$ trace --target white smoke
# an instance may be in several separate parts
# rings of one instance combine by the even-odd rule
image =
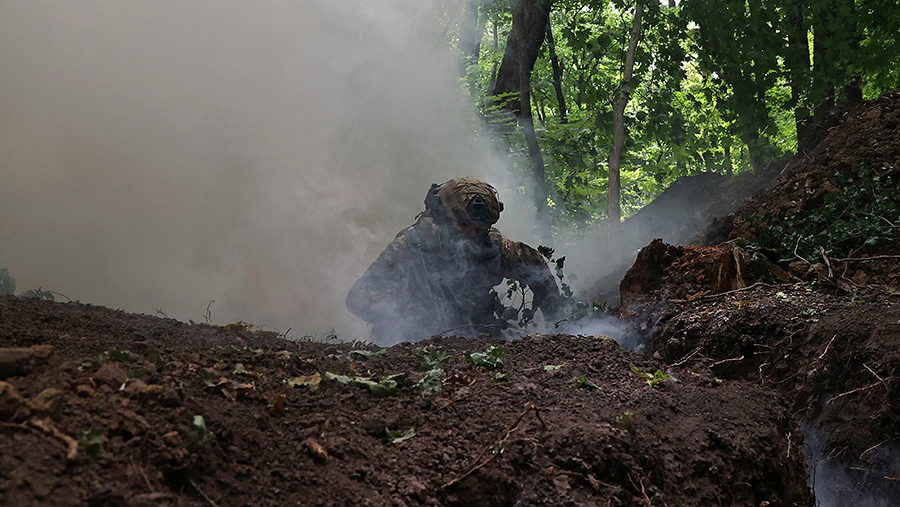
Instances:
[[[861,507],[891,507],[897,505],[897,476],[900,472],[897,468],[899,447],[894,441],[885,441],[871,447],[857,456],[847,447],[830,444],[825,430],[821,428],[824,419],[821,415],[811,421],[806,421],[803,425],[804,440],[803,451],[806,458],[808,475],[808,485],[813,489],[818,507],[841,507],[851,505]],[[824,397],[822,403],[827,401]]]
[[[531,200],[513,195],[519,184],[485,143],[473,134],[476,122],[472,107],[458,83],[456,54],[450,49],[435,2],[420,0],[320,0],[260,2],[98,0],[25,2],[0,0],[0,245],[0,264],[16,277],[20,290],[43,287],[82,301],[138,312],[202,321],[209,302],[213,323],[243,320],[298,335],[324,333],[333,328],[345,339],[365,338],[365,324],[344,309],[347,289],[399,230],[413,222],[430,184],[461,176],[481,177],[495,184],[508,208],[498,226],[512,238],[531,242]]]

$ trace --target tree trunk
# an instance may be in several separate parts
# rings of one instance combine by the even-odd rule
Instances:
[[[549,226],[547,201],[548,197],[544,164],[534,127],[531,105],[530,81],[536,60],[545,36],[552,0],[510,0],[513,28],[507,41],[506,49],[490,93],[495,103],[515,117],[525,137],[531,161],[535,203],[539,221],[543,224],[540,234],[549,237]]]
[[[798,153],[803,153],[811,150],[815,142],[812,138],[812,124],[808,109],[805,104],[801,103],[802,98],[808,93],[811,64],[809,54],[808,27],[803,10],[804,2],[797,0],[786,2],[788,46],[785,56],[785,63],[789,70],[792,101],[794,105],[794,116],[796,133],[798,144]]]
[[[820,125],[825,124],[825,116],[835,107],[835,92],[834,81],[831,77],[836,63],[833,55],[834,51],[830,46],[835,34],[832,28],[834,14],[828,10],[820,9],[812,14],[813,30],[813,99],[815,103],[813,124]]]
[[[538,1],[512,0],[513,33],[515,40],[515,53],[525,56],[518,59],[519,64],[518,73],[519,81],[517,86],[519,107],[518,115],[519,123],[525,137],[531,162],[534,187],[534,195],[537,215],[543,227],[542,233],[548,240],[547,201],[547,193],[544,163],[535,132],[530,97],[530,80],[539,47],[543,39],[549,11],[549,3],[546,11],[534,12],[540,9]],[[543,21],[538,44],[533,39],[537,33],[528,23],[536,22]],[[546,18],[541,16],[541,12],[546,13]]]
[[[614,141],[613,148],[609,158],[609,188],[607,213],[611,242],[618,239],[621,217],[621,196],[620,169],[621,159],[624,149],[625,134],[624,129],[624,112],[630,96],[636,48],[641,35],[641,19],[643,7],[639,1],[635,7],[634,19],[629,44],[626,52],[624,73],[617,100],[613,103]]]
[[[497,21],[493,20],[492,22],[493,26],[493,50],[495,54],[497,53],[499,48],[498,33],[498,29],[499,29]],[[494,90],[498,72],[498,63],[495,61],[492,67],[491,78],[490,83],[490,90]]]
[[[553,78],[552,83],[554,87],[558,104],[560,117],[560,121],[563,125],[568,123],[567,112],[564,95],[562,89],[562,73],[555,47],[555,42],[553,37],[551,24],[548,19],[546,36],[547,40],[550,59],[553,72]]]
[[[505,51],[490,95],[494,97],[496,102],[504,102],[504,106],[518,117],[521,113],[522,107],[518,96],[521,92],[520,68],[525,69],[529,76],[529,80],[545,36],[552,0],[510,0],[511,11],[513,19],[513,30],[508,39]],[[524,41],[521,51],[517,40],[520,32]],[[503,95],[514,94],[509,100],[503,101]]]
[[[733,166],[731,158],[731,148],[730,143],[724,145],[724,165],[726,172],[727,177],[733,177]]]
[[[484,20],[482,16],[479,16],[479,7],[482,3],[482,0],[469,0],[466,5],[460,24],[459,40],[458,47],[461,54],[461,58],[459,64],[459,73],[461,77],[466,78],[470,67],[478,63],[480,48],[480,44],[484,28]],[[475,81],[470,82],[470,91],[474,92]]]

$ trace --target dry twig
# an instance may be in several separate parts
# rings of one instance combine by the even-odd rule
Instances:
[[[797,251],[801,237],[799,235],[798,238],[794,248],[793,253],[797,258],[803,261],[808,265],[812,264],[806,259],[798,254]]]
[[[504,436],[497,442],[485,448],[476,458],[471,466],[461,475],[442,486],[442,490],[462,480],[489,463],[498,455],[495,452],[490,458],[480,463],[485,454],[497,449],[505,443],[522,420],[529,412],[533,410],[544,431],[546,431],[546,425],[540,416],[539,409],[534,403],[528,402],[525,406],[525,410],[520,414],[512,425],[507,430]]]
[[[641,480],[639,478],[640,491],[647,505],[652,507],[652,503],[649,497],[646,492],[645,488]],[[639,487],[634,481],[630,473],[628,475],[629,480],[636,491]]]
[[[114,309],[108,312],[97,318],[93,319],[85,324],[84,323],[84,327],[86,327],[97,322],[98,322],[103,319],[114,313],[123,311],[125,309],[123,308],[119,309]],[[162,311],[158,311],[159,314]]]
[[[696,299],[693,301],[698,301],[704,299],[711,299],[716,298],[730,294],[751,290],[761,286],[772,288],[777,288],[777,285],[769,284],[761,282],[757,282],[749,286],[736,289],[716,294],[704,296]]]
[[[859,459],[862,460],[864,455],[877,448],[886,442],[891,439],[886,439],[881,442],[865,450],[864,452],[859,455]]]
[[[823,352],[818,358],[818,360],[821,360],[825,355],[828,351],[829,348],[831,344],[834,340],[836,338],[837,334],[836,333],[826,346],[825,350]]]
[[[131,457],[132,466],[137,469],[140,474],[144,480],[149,489],[151,493],[155,493],[155,490],[152,485],[149,479],[141,466],[136,463],[134,457]]]
[[[477,327],[481,328],[498,329],[502,328],[502,324],[467,324],[459,326],[440,332],[436,335],[441,335],[464,328]]]
[[[877,256],[854,258],[850,257],[841,259],[836,259],[836,261],[843,262],[851,261],[858,262],[864,262],[878,260],[892,259],[896,259],[900,258],[900,255],[877,255]]]
[[[197,492],[201,494],[201,495],[210,505],[214,507],[218,507],[216,503],[202,490],[198,486],[192,478],[188,477],[188,481]]]
[[[868,365],[864,364],[864,367],[869,371],[883,384],[885,388],[889,390],[889,388],[883,379],[872,370]]]
[[[828,269],[828,278],[833,278],[833,272],[831,263],[825,251],[824,247],[820,246],[819,247],[820,253],[823,258]]]

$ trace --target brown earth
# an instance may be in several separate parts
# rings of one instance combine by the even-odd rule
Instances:
[[[4,505],[654,505],[811,505],[800,447],[802,438],[788,406],[770,388],[743,381],[721,381],[708,373],[676,369],[653,387],[631,367],[651,375],[665,364],[623,349],[604,337],[537,335],[510,342],[440,338],[381,350],[357,344],[316,343],[173,321],[86,305],[9,297],[0,300],[0,343],[7,347],[52,346],[54,356],[18,362],[2,401],[0,493]],[[364,388],[332,382],[313,391],[307,386],[289,387],[284,380],[324,372],[371,377],[408,372],[414,380],[424,376],[411,352],[414,347],[443,348],[451,359],[443,365],[445,383],[440,394],[423,395],[406,386],[393,396],[381,397]],[[497,371],[467,362],[464,352],[484,352],[492,345],[505,345],[510,353]],[[102,452],[86,443],[69,447],[91,429],[102,435]],[[199,414],[215,437],[206,442],[192,421]],[[396,444],[387,430],[412,431],[412,437]]]
[[[895,505],[900,496],[896,378],[900,375],[900,307],[896,272],[899,239],[858,248],[847,257],[808,259],[799,266],[790,254],[753,247],[765,211],[770,211],[770,224],[821,204],[816,193],[834,173],[865,165],[889,172],[900,166],[900,95],[894,94],[854,109],[814,152],[795,161],[777,184],[705,233],[709,243],[732,239],[723,245],[688,247],[651,243],[621,283],[623,304],[617,312],[633,335],[653,338],[633,352],[602,336],[534,335],[509,342],[441,337],[382,349],[363,344],[317,342],[255,332],[242,323],[216,328],[88,305],[11,297],[0,300],[0,505],[31,506],[267,505],[474,506],[580,505],[681,506]],[[486,352],[494,345],[509,352],[496,368],[474,364],[466,355]]]
[[[672,246],[656,240],[642,250],[621,283],[620,317],[655,331],[647,353],[667,364],[695,370],[729,381],[749,381],[777,392],[789,404],[792,416],[804,429],[810,481],[821,506],[892,506],[900,496],[900,393],[896,381],[900,375],[900,208],[896,181],[900,179],[900,92],[865,103],[842,114],[843,119],[811,153],[799,155],[785,165],[789,168],[775,184],[752,197],[733,214],[716,220],[696,241],[708,246]],[[834,234],[817,253],[802,258],[794,245],[809,234],[808,221],[824,216],[824,228],[870,218],[882,226],[884,237],[873,239],[862,225],[845,237]],[[886,199],[884,216],[849,212],[826,214],[830,194],[840,194],[862,189],[860,201],[869,205],[879,198]],[[792,240],[785,245],[765,238],[779,235]]]

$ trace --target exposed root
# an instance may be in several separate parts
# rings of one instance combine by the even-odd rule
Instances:
[[[746,357],[742,355],[742,356],[734,358],[730,358],[715,362],[709,367],[711,368],[727,362],[732,362],[741,361]]]
[[[48,436],[61,440],[67,446],[67,459],[72,460],[77,456],[78,442],[58,429],[48,420],[43,420],[33,417],[25,422],[20,424],[3,422],[0,422],[0,427],[14,429],[19,429],[29,431]]]
[[[641,480],[639,479],[640,488],[639,489],[647,506],[652,507],[652,503],[649,497],[646,492],[645,488]],[[630,473],[628,475],[629,480],[634,488],[638,491],[638,485],[634,481]]]
[[[828,404],[832,403],[837,399],[844,396],[848,395],[865,390],[875,387],[881,384],[877,382],[872,384],[871,384],[842,393],[833,397],[826,402]]]

